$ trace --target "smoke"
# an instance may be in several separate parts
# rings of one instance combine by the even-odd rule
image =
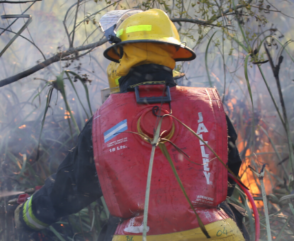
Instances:
[[[261,64],[262,75],[257,65],[249,60],[247,69],[244,63],[247,54],[231,37],[216,29],[209,33],[196,48],[197,60],[183,63],[182,68],[186,75],[180,83],[182,85],[197,87],[216,87],[222,99],[225,110],[233,123],[238,135],[238,149],[243,162],[239,175],[242,175],[243,182],[259,197],[260,193],[259,180],[246,168],[249,164],[259,171],[262,164],[266,164],[265,184],[267,195],[275,191],[277,186],[281,185],[283,178],[288,179],[289,175],[293,175],[290,163],[288,162],[289,152],[287,134],[277,111],[283,116],[283,107],[280,101],[279,90],[271,67],[269,62]],[[242,27],[248,38],[253,52],[267,35],[273,35],[265,41],[276,66],[280,56],[284,57],[279,74],[282,93],[288,118],[292,142],[294,141],[292,128],[294,119],[293,104],[293,62],[294,56],[292,39],[294,38],[292,28],[294,20],[273,12],[262,14],[267,18],[268,23],[263,23],[256,18],[245,17],[246,22]],[[258,54],[260,62],[268,60],[263,44]],[[285,3],[279,5],[279,10],[287,15],[291,6]],[[237,23],[233,31],[241,42],[242,36]],[[181,28],[188,28],[192,26],[186,22]],[[208,50],[207,45],[214,32],[216,32],[212,39]],[[246,81],[245,72],[247,71],[249,82]],[[282,44],[288,43],[287,48],[283,48]],[[252,95],[252,102],[248,88],[248,84]],[[185,41],[192,43],[186,36]],[[279,164],[282,160],[286,160],[283,164]],[[271,99],[271,94],[275,102]]]
[[[51,85],[64,70],[70,70],[81,75],[86,74],[91,83],[87,82],[92,113],[102,105],[100,90],[108,87],[106,69],[108,62],[102,55],[107,44],[95,49],[89,54],[74,61],[70,60],[57,62],[32,75],[0,89],[0,198],[21,194],[21,190],[43,184],[46,178],[55,171],[70,149],[75,145],[78,135],[74,128],[74,124],[59,90],[54,87],[43,127],[42,123]],[[226,113],[232,121],[238,134],[238,148],[244,163],[240,173],[243,177],[243,181],[257,194],[259,189],[253,175],[246,175],[246,166],[250,164],[258,170],[264,163],[268,164],[266,176],[266,190],[268,195],[276,185],[281,183],[286,175],[282,167],[278,163],[289,155],[286,134],[268,89],[256,64],[249,62],[247,70],[253,101],[253,108],[248,89],[248,84],[245,78],[244,61],[247,53],[219,29],[202,28],[204,38],[197,44],[199,26],[189,23],[183,23],[180,27],[183,42],[196,51],[197,56],[195,60],[178,64],[180,71],[185,73],[185,77],[177,81],[181,85],[199,87],[216,87],[223,101]],[[0,58],[0,80],[28,69],[43,61],[43,55],[48,58],[68,48],[68,42],[63,23],[65,14],[74,2],[71,1],[44,1],[35,3],[28,12],[34,18],[30,26],[21,34],[35,44],[19,37]],[[282,49],[278,41],[284,43],[294,38],[292,29],[293,19],[273,12],[264,15],[270,21],[265,25],[252,17],[246,21],[244,28],[250,36],[257,35],[249,41],[253,51],[263,38],[274,28],[274,42],[268,39],[270,51],[276,64]],[[100,39],[102,35],[97,23],[102,15],[113,8],[106,9],[94,17],[82,22],[84,18],[105,7],[104,3],[95,4],[94,1],[89,1],[77,19],[80,24],[75,35],[74,47],[91,43]],[[80,131],[89,118],[90,112],[84,87],[79,81],[73,83],[75,90],[64,73],[64,81],[67,100]],[[284,59],[280,69],[281,87],[291,129],[294,119],[293,102],[293,44],[289,43],[288,48],[281,53]],[[282,114],[282,107],[280,103],[278,89],[269,63],[263,63],[261,68],[279,110]],[[0,14],[21,13],[28,5],[7,4],[0,10]],[[278,5],[282,12],[291,16],[293,7],[285,1]],[[7,32],[1,35],[0,50],[9,42],[14,34]],[[72,7],[65,22],[69,32],[72,32],[74,12]],[[19,20],[10,28],[15,32],[23,26],[23,21]],[[259,56],[262,61],[268,59],[262,47]],[[218,31],[214,36],[206,53],[207,44],[214,31]],[[5,29],[13,20],[1,20]],[[189,30],[194,39],[182,34]],[[234,26],[236,31],[236,35],[241,36],[238,26]],[[264,32],[259,39],[253,44],[258,34]],[[287,160],[284,167],[291,173]],[[188,13],[193,14],[194,9],[189,9]],[[41,53],[34,45],[40,47]],[[71,130],[68,121],[71,123]]]

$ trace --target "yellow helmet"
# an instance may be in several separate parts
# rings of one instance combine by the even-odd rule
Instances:
[[[104,52],[104,56],[108,59],[112,61],[118,62],[120,58],[120,52],[119,48],[125,44],[130,43],[138,43],[140,42],[145,43],[147,42],[169,44],[176,47],[176,52],[172,58],[176,61],[182,61],[191,60],[195,59],[196,55],[193,50],[192,50],[181,43],[179,35],[175,26],[170,20],[166,13],[159,9],[151,9],[144,12],[137,13],[129,17],[121,23],[118,27],[116,32],[116,36],[122,41],[115,44],[108,48]]]
[[[119,85],[119,81],[118,81],[120,77],[116,75],[116,71],[119,65],[119,64],[115,62],[112,62],[108,65],[107,70],[108,81],[109,83],[110,93],[116,93],[120,91]]]

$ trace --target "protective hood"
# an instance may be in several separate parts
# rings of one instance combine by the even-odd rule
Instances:
[[[121,59],[120,58],[120,63],[117,69],[116,74],[119,76],[124,76],[128,74],[130,68],[140,65],[147,64],[156,64],[160,65],[165,66],[173,70],[175,66],[175,61],[173,57],[176,52],[176,47],[171,45],[166,44],[152,43],[133,43],[131,44],[125,44],[123,47],[123,55]]]

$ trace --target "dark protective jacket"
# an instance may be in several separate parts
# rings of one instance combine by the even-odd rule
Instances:
[[[99,198],[103,195],[101,189],[98,178],[93,157],[92,130],[92,117],[86,124],[79,136],[77,145],[73,149],[69,150],[68,154],[59,167],[57,172],[48,178],[42,188],[38,192],[33,195],[30,206],[33,216],[43,224],[49,225],[57,221],[61,217],[69,215],[77,212]],[[155,65],[141,65],[133,68],[130,73],[119,80],[120,84],[121,92],[133,91],[134,86],[141,84],[160,83],[162,82],[171,87],[176,85],[172,77],[172,70],[163,66]],[[237,176],[242,161],[239,156],[238,150],[235,144],[237,136],[233,126],[227,116],[228,138],[228,166]],[[103,229],[98,240],[111,240],[111,237],[114,233],[119,221],[116,217],[110,217],[108,224]],[[229,188],[228,194],[229,196],[234,188]],[[22,214],[20,216],[21,222],[25,224]],[[234,218],[234,214],[228,215]]]

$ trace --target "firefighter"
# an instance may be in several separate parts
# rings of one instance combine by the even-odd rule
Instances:
[[[149,204],[147,230],[148,240],[173,240],[177,241],[190,240],[230,240],[239,241],[245,240],[234,220],[234,213],[225,202],[227,194],[227,171],[207,148],[204,141],[210,145],[227,164],[230,169],[237,175],[241,164],[239,154],[235,144],[237,135],[230,121],[225,114],[218,94],[215,89],[182,87],[177,86],[172,74],[176,61],[193,60],[196,56],[193,51],[181,43],[176,28],[165,13],[157,8],[131,15],[119,25],[116,32],[116,43],[104,51],[104,55],[107,59],[119,63],[115,74],[121,76],[118,80],[120,92],[111,94],[94,116],[87,122],[79,137],[76,147],[71,150],[59,167],[57,173],[48,178],[42,188],[15,211],[16,226],[21,230],[39,230],[47,227],[62,217],[77,212],[99,198],[103,195],[111,215],[107,224],[102,229],[99,239],[105,241],[142,240],[144,203],[148,167],[151,148],[150,140],[154,137],[154,129],[158,119],[162,117],[162,142],[170,153],[182,183],[208,234],[201,232],[201,226],[183,194],[171,168],[162,152],[157,148],[155,152]],[[196,131],[203,141],[197,139],[181,122]]]

